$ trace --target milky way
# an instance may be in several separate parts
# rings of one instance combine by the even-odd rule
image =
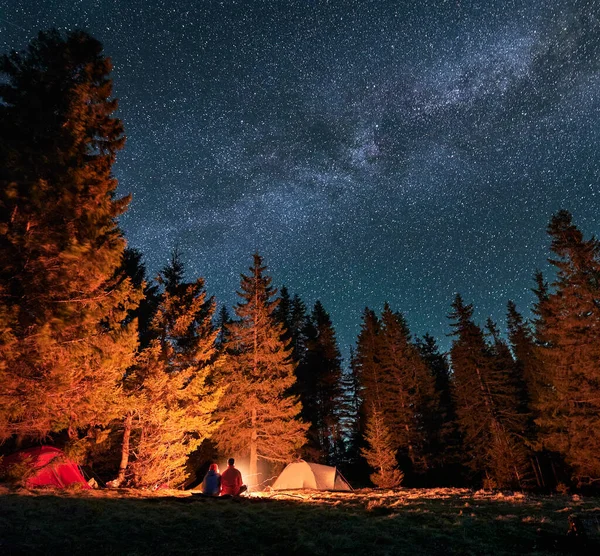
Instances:
[[[102,41],[114,64],[113,78],[128,141],[114,169],[121,193],[133,193],[132,206],[120,222],[131,245],[143,251],[151,276],[165,264],[174,245],[181,249],[190,278],[202,275],[220,303],[233,305],[240,273],[246,270],[256,249],[263,254],[276,283],[300,294],[310,306],[318,298],[331,313],[344,353],[354,341],[364,306],[380,310],[385,300],[405,314],[415,334],[430,332],[447,348],[448,313],[455,291],[476,305],[478,320],[489,316],[503,324],[506,301],[512,298],[526,314],[531,304],[534,270],[547,270],[548,242],[544,231],[551,214],[566,207],[587,235],[599,232],[600,184],[600,1],[413,1],[284,1],[100,0],[58,1],[0,0],[0,49],[22,49],[38,30],[83,28]]]

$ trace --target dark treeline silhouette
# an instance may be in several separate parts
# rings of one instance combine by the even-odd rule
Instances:
[[[508,301],[505,335],[491,319],[483,327],[473,319],[474,307],[458,294],[449,302],[450,352],[441,354],[433,336],[414,337],[403,314],[386,303],[380,315],[367,306],[363,312],[359,335],[344,366],[331,317],[318,299],[310,308],[299,295],[275,288],[260,255],[254,253],[248,273],[241,275],[238,305],[222,308],[207,294],[203,277],[190,278],[178,248],[155,278],[148,277],[141,252],[128,248],[116,219],[126,211],[129,199],[116,199],[111,167],[124,141],[122,123],[111,115],[118,107],[111,97],[110,64],[97,40],[78,30],[64,35],[54,31],[41,33],[25,51],[3,56],[0,60],[0,312],[0,447],[2,454],[36,443],[55,443],[108,480],[133,486],[184,485],[201,462],[233,455],[247,466],[247,482],[258,489],[295,457],[338,467],[357,485],[464,486],[519,489],[593,488],[600,479],[600,242],[585,238],[567,211],[555,213],[548,226],[553,280],[549,285],[540,271],[531,283],[536,300],[528,320]]]

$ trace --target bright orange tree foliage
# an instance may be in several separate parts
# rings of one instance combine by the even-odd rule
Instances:
[[[74,438],[78,429],[106,422],[120,411],[119,382],[134,355],[137,341],[134,323],[124,324],[127,312],[139,299],[129,280],[118,272],[126,243],[115,219],[126,210],[129,199],[115,199],[116,181],[110,173],[117,152],[125,144],[121,122],[111,116],[118,106],[111,98],[110,61],[103,56],[101,44],[82,31],[71,32],[65,38],[56,31],[39,34],[26,51],[0,57],[0,71],[5,81],[0,87],[0,331],[0,440],[13,436],[39,438],[64,429]]]
[[[221,380],[225,389],[219,413],[223,423],[215,435],[221,452],[250,458],[248,483],[258,484],[258,459],[270,462],[289,462],[305,442],[306,425],[299,420],[301,406],[295,397],[288,394],[295,380],[293,364],[290,357],[291,351],[282,340],[283,328],[272,315],[277,304],[273,299],[275,292],[271,285],[271,278],[264,274],[266,269],[259,254],[255,254],[249,277],[242,274],[240,296],[242,300],[235,309],[238,320],[229,325],[229,338],[227,344],[228,358]]]

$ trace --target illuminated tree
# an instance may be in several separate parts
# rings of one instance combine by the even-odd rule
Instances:
[[[539,438],[544,448],[560,453],[572,469],[574,478],[580,482],[593,482],[600,479],[600,418],[600,243],[594,238],[585,240],[581,231],[573,224],[571,214],[560,210],[550,221],[548,232],[552,240],[551,249],[556,258],[550,261],[558,269],[552,292],[543,291],[538,295],[536,335],[539,345],[538,353],[543,365],[543,385],[536,403]]]
[[[498,358],[498,345],[491,348],[487,345],[482,330],[472,321],[473,307],[464,303],[458,294],[453,304],[452,318],[455,338],[452,344],[451,357],[455,386],[454,390],[459,426],[464,438],[464,450],[468,465],[474,472],[483,477],[487,485],[496,487],[523,486],[528,462],[521,440],[515,433],[513,424],[518,415],[510,369],[506,368],[507,360]]]
[[[535,473],[538,486],[545,487],[544,464],[548,458],[548,454],[543,453],[538,449],[540,445],[537,436],[537,428],[535,424],[539,399],[544,387],[544,374],[538,348],[535,342],[534,335],[529,325],[518,311],[514,302],[509,301],[507,308],[507,325],[508,337],[514,358],[514,367],[520,379],[518,394],[521,412],[524,418],[524,432],[523,437],[530,450],[531,467]]]
[[[369,446],[368,448],[362,448],[361,453],[368,463],[375,471],[370,477],[371,480],[376,486],[384,488],[393,488],[400,485],[404,477],[403,471],[399,470],[395,455],[396,451],[390,433],[380,412],[372,405],[372,412],[367,420],[366,429],[366,440]]]
[[[361,400],[361,409],[359,423],[359,433],[364,434],[366,423],[366,416],[371,406],[380,411],[382,407],[382,401],[385,394],[385,386],[383,380],[379,358],[380,350],[380,337],[381,323],[373,310],[365,308],[362,319],[361,329],[359,333],[353,365],[360,386],[358,394]]]
[[[379,337],[379,371],[384,388],[381,400],[382,417],[389,430],[394,446],[401,456],[409,459],[415,472],[423,472],[429,468],[428,424],[438,404],[434,380],[427,366],[416,348],[411,342],[408,328],[402,314],[393,312],[386,302],[381,319],[381,331]]]
[[[229,326],[230,337],[227,344],[228,360],[221,377],[224,393],[219,413],[222,423],[215,437],[221,452],[249,458],[250,465],[248,482],[252,485],[258,484],[258,460],[274,463],[287,463],[299,450],[304,443],[307,426],[299,420],[301,406],[296,397],[288,394],[295,383],[294,366],[291,360],[291,350],[282,342],[283,326],[277,322],[273,314],[277,303],[274,299],[275,291],[271,286],[271,278],[267,276],[260,256],[256,253],[249,275],[241,275],[241,302],[234,308],[238,319]]]
[[[215,344],[218,331],[213,329],[212,320],[215,309],[215,300],[207,297],[202,278],[190,284],[183,280],[184,270],[178,252],[174,251],[170,264],[159,274],[159,282],[164,288],[150,330],[153,337],[148,346],[142,350],[125,384],[129,397],[130,410],[124,422],[124,443],[119,482],[126,478],[128,466],[130,482],[138,486],[149,486],[163,483],[172,486],[181,485],[187,476],[185,466],[189,454],[214,432],[217,426],[213,414],[219,401],[220,391],[208,385],[208,377],[221,362]],[[134,454],[130,464],[127,448]],[[127,446],[131,436],[131,447]]]
[[[101,44],[83,31],[69,32],[65,38],[57,30],[39,34],[24,52],[15,52],[0,59],[0,282],[0,438],[17,437],[42,438],[52,432],[67,430],[71,438],[77,437],[79,429],[105,423],[121,411],[118,384],[132,362],[137,342],[135,326],[128,317],[140,298],[129,279],[120,270],[125,243],[116,220],[126,209],[129,199],[114,199],[117,185],[110,169],[125,141],[121,122],[111,116],[118,104],[111,98],[110,61],[103,56]]]

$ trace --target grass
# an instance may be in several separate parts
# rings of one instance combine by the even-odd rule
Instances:
[[[291,492],[228,500],[208,499],[177,491],[146,492],[119,490],[89,491],[44,491],[0,489],[0,555],[68,554],[115,554],[138,555],[148,554],[259,555],[396,555],[507,554],[600,553],[600,499],[561,495],[554,496],[506,495],[455,489],[379,491],[367,490],[351,493]],[[566,537],[569,515],[574,513],[583,518],[589,537],[586,545]]]

